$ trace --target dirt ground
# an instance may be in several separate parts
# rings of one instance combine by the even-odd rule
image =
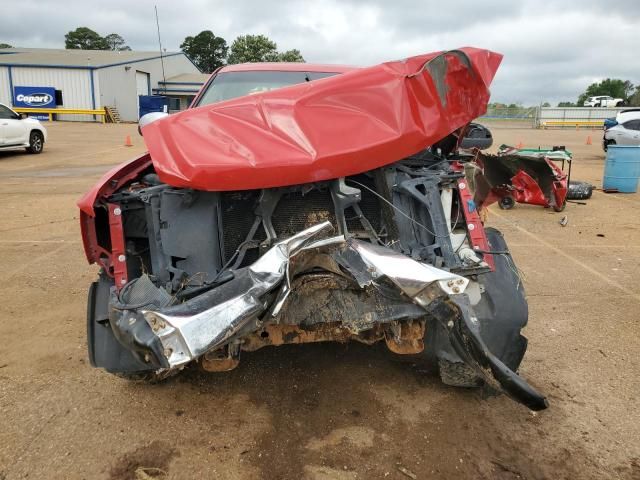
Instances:
[[[0,478],[133,479],[143,466],[149,477],[167,478],[274,479],[454,479],[640,479],[639,357],[640,195],[595,193],[588,205],[570,204],[562,215],[537,207],[519,205],[510,212],[492,208],[487,224],[501,228],[524,275],[530,304],[529,349],[521,368],[522,375],[549,397],[550,409],[536,414],[502,396],[446,387],[436,378],[390,360],[382,348],[329,344],[272,348],[245,355],[235,372],[205,375],[192,370],[159,386],[130,383],[88,366],[85,335],[86,292],[98,269],[86,264],[80,241],[75,201],[109,167],[145,150],[134,125],[56,124],[49,126],[50,140],[42,155],[0,152],[0,398]],[[563,144],[575,152],[574,177],[601,185],[604,156],[599,143],[602,132],[495,129],[496,144],[522,142],[528,146]],[[128,149],[122,144],[129,133],[136,144]],[[557,223],[566,213],[569,224],[563,228]],[[585,145],[587,134],[592,136],[593,146]]]

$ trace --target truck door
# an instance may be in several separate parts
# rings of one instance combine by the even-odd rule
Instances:
[[[27,142],[27,138],[26,134],[27,130],[21,120],[20,116],[4,105],[0,105],[0,145],[19,145]]]

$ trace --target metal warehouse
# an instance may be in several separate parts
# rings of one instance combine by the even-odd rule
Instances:
[[[108,107],[123,121],[137,121],[141,112],[140,106],[142,101],[152,95],[163,95],[169,110],[183,110],[209,75],[200,73],[198,69],[183,52],[167,52],[161,56],[159,52],[41,49],[0,49],[0,103],[17,107],[37,107],[92,110]],[[96,118],[91,115],[57,115],[57,119],[90,121]]]

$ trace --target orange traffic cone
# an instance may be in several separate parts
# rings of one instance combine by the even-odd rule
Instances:
[[[590,135],[589,135],[586,140],[586,145],[592,145],[592,140]]]
[[[521,140],[516,146],[517,149],[521,149],[525,146],[524,145]]]
[[[124,146],[130,147],[133,146],[130,135],[127,135],[125,141]]]

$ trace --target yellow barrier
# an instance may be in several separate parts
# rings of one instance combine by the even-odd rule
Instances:
[[[91,115],[96,115],[101,116],[102,123],[105,123],[105,119],[106,113],[104,109],[76,109],[54,108],[50,109],[44,108],[38,108],[18,107],[13,109],[19,113],[29,113],[48,114],[49,118],[49,122],[53,120],[53,114],[61,114],[68,115],[66,114]]]
[[[580,126],[587,127],[604,127],[604,119],[600,120],[584,121],[579,120],[575,121],[568,120],[556,121],[545,121],[541,124],[543,129],[547,127],[560,126],[575,126],[577,130]]]

